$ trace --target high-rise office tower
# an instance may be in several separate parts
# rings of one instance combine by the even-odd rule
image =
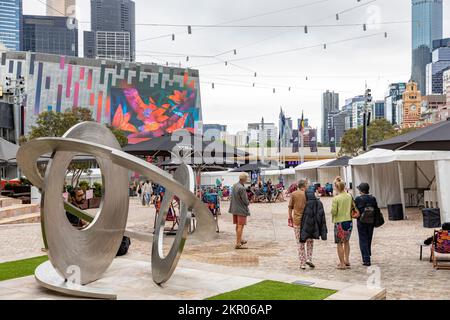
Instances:
[[[426,87],[426,65],[432,61],[432,55],[433,41],[443,38],[443,5],[442,0],[412,0],[412,80],[418,83],[418,88],[423,93],[425,93]]]
[[[76,0],[47,0],[47,16],[75,16],[76,10]]]
[[[22,50],[27,51],[60,55],[71,56],[78,56],[78,30],[76,27],[72,28],[68,28],[67,23],[67,18],[60,16],[46,16],[24,15],[23,18],[23,41]]]
[[[128,61],[135,61],[135,2],[130,0],[91,0],[91,31],[84,32],[84,56],[90,58],[101,58]]]
[[[0,0],[0,42],[8,49],[17,51],[21,50],[22,36],[22,27],[21,29],[23,15],[22,0]]]
[[[339,94],[328,90],[322,95],[322,134],[321,132],[322,143],[327,144],[329,141],[328,133],[329,113],[337,113],[339,110]]]

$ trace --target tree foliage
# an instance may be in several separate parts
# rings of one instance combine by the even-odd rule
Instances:
[[[368,128],[368,146],[394,137],[400,135],[407,133],[415,129],[396,130],[394,126],[390,122],[385,119],[381,119],[370,122],[372,123]],[[339,154],[340,157],[345,155],[354,157],[359,155],[362,151],[363,147],[363,127],[360,127],[356,129],[351,129],[346,132],[342,139],[341,144],[341,148]]]
[[[39,114],[36,121],[36,125],[31,127],[31,133],[23,140],[28,141],[43,137],[62,137],[70,128],[79,123],[85,122],[94,121],[91,110],[87,108],[75,108],[66,110],[64,113],[58,113],[53,111],[49,111]],[[79,179],[83,173],[89,172],[90,168],[90,163],[82,162],[75,163],[71,163],[67,172],[72,174],[71,185],[74,187],[78,185]],[[128,144],[128,138],[123,132],[110,126],[107,126],[115,136],[122,148]],[[42,167],[43,171],[46,169]]]
[[[79,123],[84,122],[94,121],[91,110],[87,108],[75,108],[66,110],[64,113],[58,113],[53,111],[49,111],[39,114],[36,121],[36,125],[31,127],[31,131],[29,135],[25,140],[28,141],[38,138],[45,137],[62,137],[70,128]],[[108,125],[107,126],[115,136],[122,148],[128,144],[128,139],[124,132]]]

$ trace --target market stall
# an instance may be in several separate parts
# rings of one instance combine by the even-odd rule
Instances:
[[[323,166],[335,160],[336,159],[329,159],[325,160],[321,160],[309,162],[306,162],[300,165],[295,168],[296,176],[296,180],[298,181],[302,179],[306,179],[311,183],[317,183],[324,184],[331,181],[320,181],[319,178],[319,174],[318,169]]]
[[[441,161],[446,160],[450,160],[450,152],[444,151],[395,151],[380,149],[375,149],[367,153],[353,159],[349,162],[352,169],[353,184],[358,185],[363,182],[369,183],[371,187],[371,193],[377,198],[379,206],[384,208],[395,205],[401,205],[404,214],[406,211],[406,207],[416,207],[422,205],[425,192],[434,192],[438,194],[440,189],[443,188],[443,183],[437,164]],[[441,199],[447,203],[450,199]],[[357,191],[354,190],[355,196]]]
[[[321,184],[332,183],[336,177],[340,177],[346,182],[347,188],[351,188],[352,179],[351,178],[351,171],[350,167],[349,162],[351,158],[349,157],[341,157],[322,166],[318,168],[318,180]]]

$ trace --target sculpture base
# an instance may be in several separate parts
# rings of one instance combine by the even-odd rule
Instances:
[[[95,283],[88,285],[83,286],[74,284],[69,282],[66,282],[64,278],[60,276],[49,261],[42,264],[36,268],[35,273],[35,278],[38,284],[47,289],[60,293],[71,296],[83,298],[98,299],[106,299],[113,300],[117,299],[117,295],[112,292],[111,290],[99,288],[96,288]]]
[[[261,281],[261,279],[250,278],[227,274],[184,268],[178,268],[171,279],[160,287],[152,281],[151,263],[145,261],[122,258],[116,258],[113,263],[101,279],[85,286],[75,286],[68,283],[55,271],[50,262],[46,262],[38,267],[35,272],[35,286],[40,286],[49,290],[41,290],[43,295],[36,295],[36,289],[32,296],[24,296],[24,299],[54,299],[69,298],[137,300],[201,300],[222,293],[238,289]]]

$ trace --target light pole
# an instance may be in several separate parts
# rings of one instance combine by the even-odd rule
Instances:
[[[367,130],[369,125],[370,127],[371,112],[369,109],[369,104],[373,103],[372,102],[372,98],[371,89],[368,89],[366,85],[365,100],[363,116],[363,151],[366,152],[368,148],[368,130]]]
[[[21,76],[17,79],[13,79],[10,77],[6,77],[6,81],[5,86],[6,88],[5,93],[6,97],[6,101],[14,106],[13,112],[14,114],[14,121],[15,143],[19,145],[20,136],[22,132],[22,115],[21,108],[26,96],[25,91],[25,80],[24,76]]]

